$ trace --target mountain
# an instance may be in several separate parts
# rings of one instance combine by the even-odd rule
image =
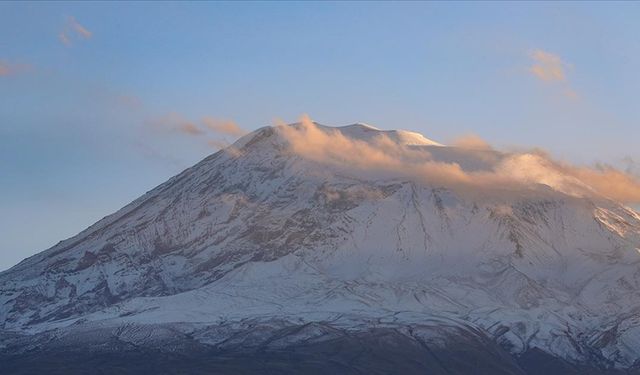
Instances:
[[[187,373],[431,373],[435,374],[640,373],[640,214],[602,194],[577,177],[538,153],[502,153],[486,147],[445,146],[410,131],[383,131],[362,123],[338,128],[305,123],[259,129],[186,170],[78,234],[0,273],[0,358],[7,373],[56,372],[83,373],[96,366],[117,371],[175,373],[173,365]]]

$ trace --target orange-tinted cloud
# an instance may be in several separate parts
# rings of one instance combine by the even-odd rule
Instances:
[[[633,175],[639,178],[640,178],[640,163],[630,156],[627,156],[622,159],[622,162],[625,168],[625,172],[628,174]]]
[[[177,129],[186,134],[195,135],[199,135],[205,133],[198,126],[192,123],[188,122],[180,123]]]
[[[565,81],[566,79],[565,68],[569,66],[557,55],[538,49],[532,52],[530,56],[534,61],[534,63],[529,70],[533,75],[542,80],[547,82],[560,81]]]
[[[158,130],[166,132],[175,132],[192,136],[202,137],[211,147],[218,149],[227,148],[230,144],[229,140],[224,137],[229,136],[238,137],[247,133],[234,122],[229,120],[217,120],[209,116],[204,117],[201,124],[190,120],[186,117],[176,112],[171,112],[164,115],[149,120],[148,123]]]
[[[474,134],[468,134],[457,138],[452,142],[452,146],[469,149],[484,150],[490,150],[493,148],[487,142],[478,136]]]
[[[438,162],[433,160],[428,150],[423,148],[407,147],[400,145],[382,133],[368,141],[350,138],[342,134],[338,129],[326,128],[319,128],[305,115],[297,126],[281,126],[277,128],[288,142],[292,151],[304,157],[320,163],[326,163],[358,173],[362,172],[366,175],[373,174],[378,177],[394,177],[415,178],[425,182],[431,181],[448,185],[464,183],[469,178],[457,163]]]
[[[571,101],[577,101],[581,99],[581,95],[572,87],[567,76],[567,72],[574,66],[565,62],[560,56],[540,49],[537,49],[528,54],[534,63],[528,68],[529,72],[538,79],[548,84],[551,84],[560,96]]]
[[[630,175],[612,168],[599,166],[592,168],[574,166],[553,160],[546,154],[537,150],[526,152],[500,153],[492,150],[485,142],[480,142],[478,137],[464,137],[462,144],[470,147],[460,147],[455,160],[438,157],[442,148],[408,146],[397,142],[382,133],[368,141],[346,137],[339,129],[319,127],[305,115],[298,124],[275,127],[287,142],[291,151],[315,162],[332,165],[345,173],[355,174],[359,177],[392,178],[404,178],[434,186],[440,186],[471,194],[492,194],[498,197],[504,197],[511,193],[518,195],[523,192],[531,193],[535,191],[546,194],[549,190],[578,197],[605,197],[624,202],[640,202],[640,181]],[[487,168],[462,168],[477,159],[482,152],[492,155],[484,159],[491,162]]]
[[[82,39],[86,40],[92,37],[93,33],[84,26],[79,23],[73,16],[68,16],[63,28],[58,35],[58,39],[65,45],[70,47],[73,43],[73,39]]]
[[[72,30],[76,32],[78,35],[85,39],[88,39],[92,37],[92,33],[79,23],[78,23],[74,17],[69,17],[68,19],[68,23]]]
[[[235,122],[228,120],[222,120],[216,119],[212,117],[207,116],[202,119],[202,123],[209,129],[214,132],[224,135],[237,136],[241,136],[247,133],[247,132],[238,126]]]
[[[307,116],[302,116],[299,126],[280,126],[279,130],[289,141],[293,151],[315,161],[326,162],[347,166],[353,166],[357,168],[371,168],[390,169],[402,167],[402,158],[421,159],[428,157],[428,151],[405,148],[398,148],[395,142],[382,133],[369,142],[362,140],[348,138],[336,129],[326,128],[322,129],[315,125]]]
[[[30,66],[26,64],[10,63],[4,60],[0,60],[0,76],[11,76],[19,74],[24,72],[30,69]]]
[[[606,196],[619,201],[627,203],[640,203],[640,179],[632,175],[618,170],[608,165],[600,165],[595,168],[589,168],[568,166],[564,166],[565,172],[575,177],[598,192]]]
[[[580,96],[577,91],[571,88],[566,88],[563,92],[564,96],[569,99],[572,100],[577,100],[581,97]]]
[[[195,136],[204,134],[204,131],[195,124],[180,114],[175,112],[171,112],[153,119],[148,122],[157,129],[168,131],[175,131],[184,134]]]

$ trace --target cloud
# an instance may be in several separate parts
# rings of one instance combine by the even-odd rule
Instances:
[[[627,203],[640,203],[640,179],[629,174],[618,170],[608,165],[599,165],[594,168],[566,166],[562,166],[567,173],[574,176],[598,192],[604,195],[619,201]]]
[[[144,105],[142,100],[138,97],[134,95],[124,94],[115,95],[115,102],[119,105],[131,109],[136,110],[141,109]]]
[[[76,21],[74,17],[69,17],[68,19],[68,23],[72,30],[74,31],[80,36],[85,39],[88,39],[92,37],[92,33],[83,26]]]
[[[576,100],[580,99],[580,96],[577,91],[569,87],[563,90],[563,95],[567,98],[571,100]]]
[[[67,36],[66,32],[63,31],[58,34],[58,38],[63,44],[67,46],[71,46],[72,44],[71,39]]]
[[[553,160],[546,153],[538,151],[503,153],[494,151],[477,137],[463,137],[462,145],[474,147],[460,149],[455,158],[446,157],[447,153],[437,146],[427,147],[406,146],[393,140],[382,133],[368,140],[355,139],[344,136],[339,129],[320,127],[304,115],[299,124],[275,127],[287,143],[290,151],[315,162],[332,165],[344,173],[360,178],[402,178],[433,186],[449,188],[463,193],[474,194],[487,194],[503,199],[511,195],[520,196],[525,192],[528,197],[533,193],[548,194],[552,192],[579,197],[608,198],[627,203],[640,201],[640,180],[609,166],[597,166],[593,168],[575,166]],[[477,159],[479,152],[492,153],[491,164],[482,168],[462,168]],[[477,146],[484,147],[481,152]]]
[[[204,133],[203,129],[202,131],[197,125],[189,122],[185,122],[178,125],[177,129],[180,131],[186,134],[193,135],[200,135]]]
[[[161,116],[153,118],[147,121],[150,126],[154,129],[166,133],[177,133],[190,136],[205,141],[208,146],[218,150],[225,149],[232,153],[238,152],[230,147],[233,139],[248,133],[231,120],[218,120],[210,116],[205,116],[199,124],[176,112],[170,112]],[[228,140],[227,136],[234,137]]]
[[[72,16],[68,16],[62,30],[58,33],[58,38],[64,45],[68,46],[72,46],[74,39],[86,40],[91,38],[93,34],[92,32],[82,25]]]
[[[180,114],[175,112],[170,112],[166,114],[152,119],[148,122],[155,128],[163,131],[176,132],[193,136],[198,136],[204,134],[204,131],[195,124]]]
[[[27,64],[11,63],[5,60],[0,60],[0,77],[5,76],[13,76],[27,71],[31,69],[31,66]]]
[[[205,116],[199,124],[176,112],[171,112],[153,119],[149,122],[158,129],[176,131],[186,134],[193,135],[211,135],[212,132],[214,136],[231,136],[238,137],[246,134],[247,132],[241,128],[234,122],[230,120],[218,120],[210,116]],[[218,139],[218,146],[224,143],[229,144],[226,139],[222,140]]]
[[[237,136],[241,136],[246,134],[247,132],[239,127],[235,122],[228,120],[220,120],[207,116],[202,119],[202,123],[209,129],[214,132],[224,135]]]
[[[627,156],[622,159],[622,162],[625,166],[625,172],[628,174],[634,175],[638,177],[640,177],[640,163],[630,156]]]
[[[326,128],[320,128],[304,115],[297,126],[279,126],[278,130],[288,142],[292,151],[306,158],[317,162],[330,164],[357,173],[364,175],[360,177],[415,177],[425,182],[424,178],[433,178],[445,184],[456,184],[465,181],[468,177],[457,163],[434,162],[429,151],[423,148],[407,147],[399,145],[387,136],[381,133],[367,141],[346,137],[338,129]]]
[[[529,57],[534,61],[528,70],[533,76],[542,81],[549,84],[553,84],[559,95],[571,101],[577,101],[582,97],[571,85],[567,76],[567,70],[572,69],[573,66],[564,61],[560,56],[540,49],[536,49],[529,53]]]
[[[474,134],[468,134],[457,138],[452,142],[452,146],[469,149],[484,150],[490,150],[493,148],[487,142],[478,136]]]
[[[566,81],[565,68],[570,67],[558,55],[538,49],[530,53],[530,57],[534,60],[534,64],[530,67],[529,71],[535,76],[540,79],[547,82],[562,81]]]

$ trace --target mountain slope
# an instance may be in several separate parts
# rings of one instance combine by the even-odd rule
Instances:
[[[0,326],[4,331],[0,344],[16,353],[62,340],[72,347],[84,342],[99,343],[112,336],[123,342],[142,346],[169,342],[185,335],[199,344],[224,350],[255,345],[272,347],[279,337],[283,348],[302,342],[324,342],[340,335],[386,328],[410,338],[415,330],[426,333],[429,348],[446,346],[463,336],[468,347],[475,340],[486,341],[521,358],[537,351],[572,363],[632,369],[640,357],[640,215],[626,207],[596,194],[571,176],[546,174],[541,182],[501,186],[493,190],[473,182],[463,187],[428,171],[417,176],[389,161],[389,155],[415,166],[437,162],[437,168],[454,166],[479,178],[516,160],[539,161],[537,155],[510,155],[487,149],[446,147],[413,132],[383,131],[361,124],[338,128],[298,125],[260,129],[188,169],[80,233],[0,274]],[[331,137],[321,151],[296,146],[292,131],[306,136]],[[347,154],[336,151],[346,143]],[[296,332],[293,326],[313,327]]]

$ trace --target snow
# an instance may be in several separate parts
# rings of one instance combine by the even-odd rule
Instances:
[[[403,130],[381,130],[368,124],[359,123],[340,127],[330,127],[319,125],[321,129],[327,129],[336,130],[340,132],[344,135],[352,139],[363,140],[369,140],[373,137],[382,135],[386,136],[402,145],[437,146],[443,146],[443,145],[427,138],[419,133]]]
[[[134,340],[163,339],[163,330],[155,337],[131,327],[143,325],[180,324],[186,330],[223,322],[241,325],[244,321],[313,323],[328,322],[351,329],[388,324],[464,324],[491,333],[517,353],[535,347],[571,360],[587,360],[584,350],[613,326],[618,327],[616,339],[598,346],[602,356],[625,368],[640,357],[640,252],[640,217],[635,211],[611,201],[590,199],[554,192],[478,199],[406,179],[357,179],[285,152],[274,128],[266,127],[243,137],[230,148],[214,154],[76,236],[0,274],[0,328],[29,334],[54,329],[65,331],[124,326],[121,336]],[[419,134],[403,131],[382,131],[363,123],[334,129],[362,141],[383,133],[404,146],[426,146],[433,157],[456,162],[468,170],[488,169],[496,151],[476,150],[471,154],[433,142]],[[201,338],[212,343],[229,333],[223,331]]]

